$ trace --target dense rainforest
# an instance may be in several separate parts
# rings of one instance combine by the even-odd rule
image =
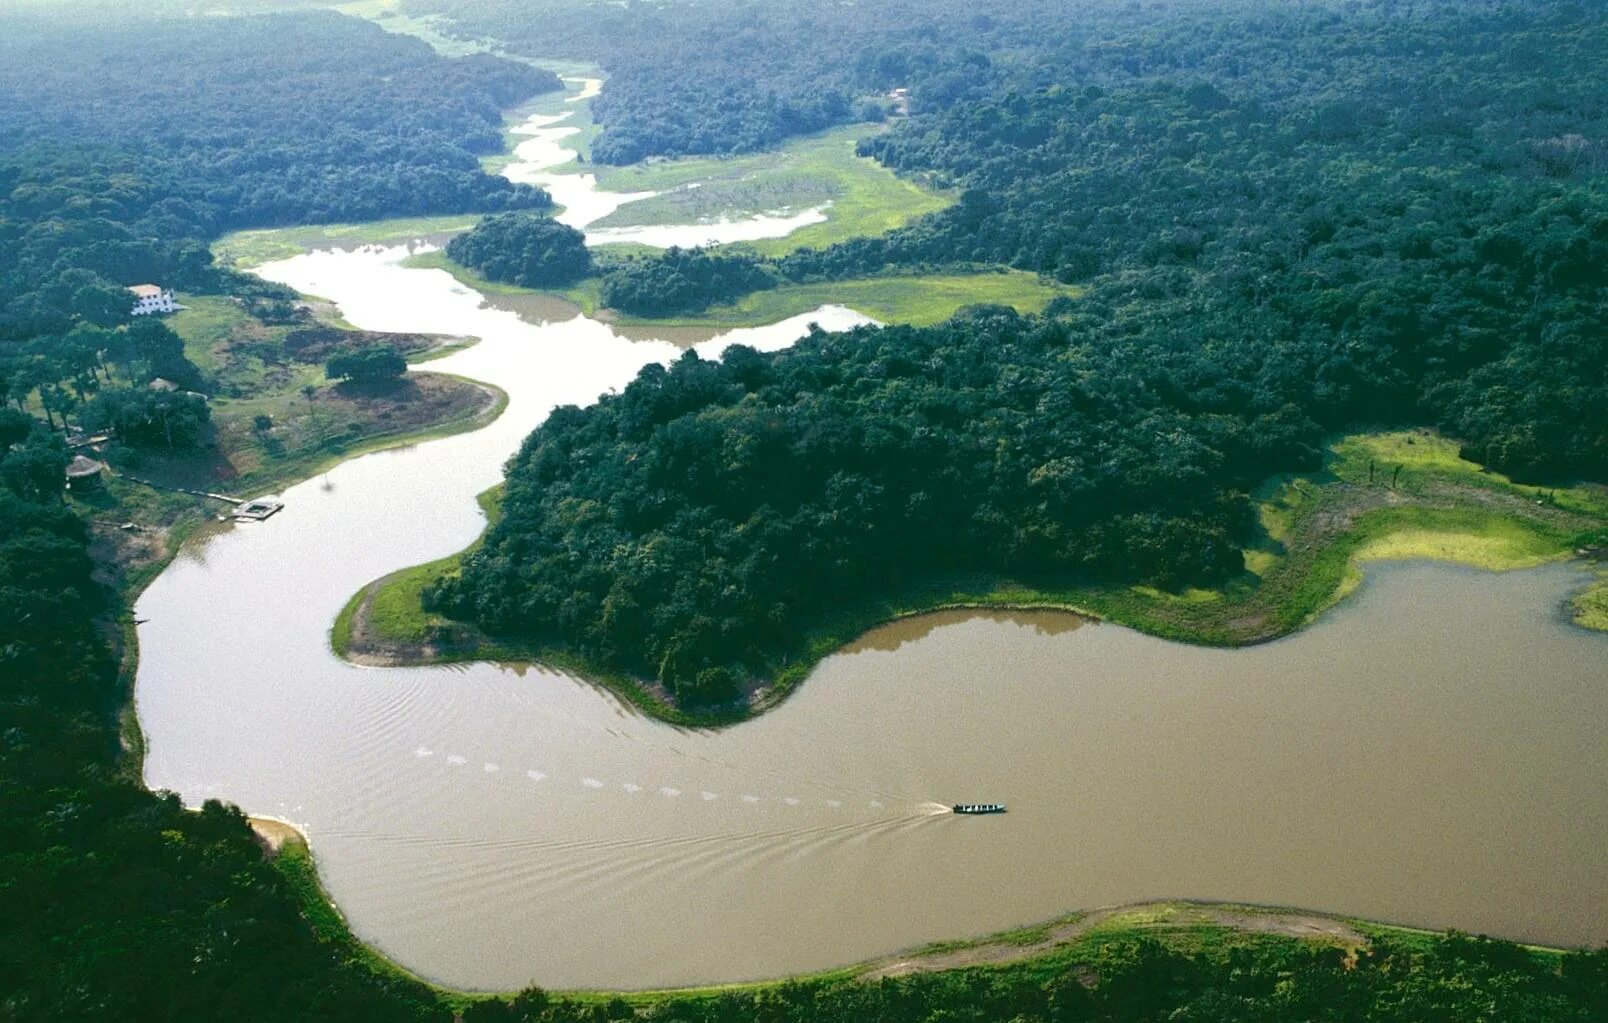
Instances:
[[[13,12],[0,17],[0,242],[8,256],[0,268],[0,343],[64,333],[103,289],[151,281],[184,288],[213,285],[206,241],[228,230],[285,224],[549,206],[545,192],[482,173],[475,155],[501,149],[501,108],[560,85],[551,73],[487,56],[444,61],[425,44],[337,14],[133,21],[61,28],[44,15]]]
[[[1001,50],[1035,44],[1052,9],[1038,0],[1010,4],[1010,14],[985,13],[958,0],[879,0],[874,4],[823,5],[796,0],[758,4],[743,0],[617,4],[572,0],[532,5],[513,0],[404,0],[403,9],[415,14],[447,13],[462,36],[495,38],[516,53],[598,62],[609,76],[609,86],[591,108],[604,130],[590,147],[594,161],[622,165],[653,156],[741,153],[764,149],[788,137],[858,120],[881,120],[893,105],[885,94],[895,88],[910,88],[914,108],[940,107],[986,87],[987,48]]]
[[[927,268],[1009,266],[1091,286],[1093,304],[1141,307],[1134,327],[1174,336],[1183,322],[1200,338],[1261,336],[1350,353],[1312,415],[1328,426],[1367,420],[1429,423],[1464,439],[1470,456],[1528,479],[1608,476],[1608,377],[1601,317],[1608,238],[1603,172],[1608,169],[1608,107],[1599,83],[1608,77],[1608,21],[1601,9],[1562,1],[1536,4],[1409,2],[1269,6],[1244,0],[1120,6],[1038,0],[975,16],[960,5],[870,2],[833,12],[837,32],[809,34],[817,14],[809,5],[710,2],[702,21],[671,5],[634,19],[610,6],[560,2],[528,22],[504,0],[410,0],[416,7],[446,8],[468,32],[506,28],[516,45],[535,42],[507,22],[548,29],[556,46],[592,46],[614,74],[603,99],[643,87],[657,99],[631,104],[638,116],[687,88],[714,89],[719,117],[753,109],[772,90],[808,90],[809,68],[795,66],[793,40],[817,38],[815,87],[875,93],[892,82],[911,87],[911,114],[861,144],[862,154],[962,194],[957,205],[900,230],[721,274],[690,275],[685,254],[641,258],[604,277],[604,299],[635,315],[683,315],[784,280],[807,282]],[[691,86],[661,47],[674,38],[701,53],[732,50],[722,66],[761,85],[699,75]],[[684,150],[622,141],[650,137],[604,108],[594,155],[603,160],[612,146],[670,155]],[[964,41],[967,88],[923,92],[922,82],[950,79],[939,53]],[[715,152],[749,146],[730,132]]]
[[[560,410],[519,456],[508,506],[532,537],[498,534],[483,565],[442,597],[510,616],[556,598],[541,586],[521,594],[528,556],[579,565],[561,640],[608,644],[635,622],[642,640],[613,656],[673,680],[691,699],[718,698],[794,634],[791,615],[838,585],[867,585],[928,568],[1026,566],[1105,577],[1209,578],[1233,569],[1248,483],[1270,468],[1306,465],[1329,424],[1390,410],[1379,393],[1450,409],[1460,386],[1482,396],[1463,435],[1503,437],[1541,470],[1590,463],[1601,312],[1601,131],[1572,139],[1600,53],[1561,46],[1580,63],[1560,79],[1545,46],[1498,61],[1494,88],[1534,161],[1486,168],[1519,186],[1484,222],[1469,214],[1493,194],[1456,179],[1457,217],[1381,200],[1353,222],[1339,167],[1319,188],[1336,208],[1333,222],[1304,222],[1288,266],[1249,261],[1242,279],[1171,239],[1153,258],[1129,238],[1107,249],[1101,235],[1148,211],[1118,207],[1081,227],[1060,204],[1036,214],[1077,244],[1023,254],[1033,220],[1009,216],[1031,183],[1008,171],[1029,137],[979,131],[970,157],[963,111],[1061,124],[1055,103],[1100,102],[1101,126],[1144,101],[1143,80],[1184,74],[1212,80],[1234,109],[1342,87],[1325,77],[1320,28],[1355,26],[1345,8],[1322,6],[1302,47],[1274,38],[1256,62],[1162,25],[1187,15],[1151,3],[1110,11],[1031,2],[998,14],[962,4],[586,4],[565,0],[501,27],[533,52],[605,58],[612,69],[598,158],[754,149],[847,118],[886,116],[889,88],[912,88],[911,119],[874,144],[881,159],[967,188],[968,202],[875,251],[849,247],[754,271],[803,279],[927,261],[1009,262],[1096,285],[1091,297],[1034,319],[986,309],[944,327],[819,336],[784,358],[737,349],[720,365],[691,357],[643,377],[595,411]],[[160,323],[129,323],[125,285],[142,281],[229,294],[266,315],[289,315],[292,294],[212,266],[205,242],[231,228],[428,213],[546,209],[543,193],[481,174],[474,157],[499,145],[500,108],[558,84],[548,73],[487,57],[445,61],[422,44],[334,14],[150,21],[127,5],[61,29],[49,4],[0,15],[0,673],[0,1019],[453,1019],[438,992],[363,965],[351,946],[318,938],[234,809],[211,802],[198,813],[140,786],[120,748],[116,713],[128,698],[115,656],[127,609],[93,571],[84,524],[62,497],[66,426],[110,425],[137,442],[169,447],[205,429],[199,372]],[[1584,1023],[1608,1004],[1608,957],[1600,952],[1545,959],[1508,943],[1454,937],[1377,942],[1357,957],[1269,941],[1218,957],[1123,938],[1082,962],[855,983],[812,982],[631,1005],[525,995],[471,1005],[464,1019],[606,1020],[1431,1020],[1485,1018]],[[1390,254],[1377,222],[1412,224],[1396,287],[1437,258],[1475,292],[1443,309],[1408,291],[1391,307],[1358,288],[1380,264],[1357,261],[1307,298],[1329,317],[1289,332],[1298,310],[1236,314],[1232,297],[1281,294],[1318,250]],[[706,253],[683,253],[621,277],[654,302],[756,283]],[[1366,325],[1431,307],[1446,347],[1385,361]],[[1450,8],[1406,2],[1353,7],[1427,33]],[[1147,149],[1173,173],[1195,136],[1261,124],[1249,121],[1183,128],[1178,155]],[[1283,86],[1248,98],[1225,81],[1267,65]],[[1553,400],[1574,401],[1582,439],[1551,434]],[[1462,133],[1459,168],[1490,161],[1484,128]],[[1033,157],[1044,174],[1099,150],[1051,147]],[[395,358],[375,352],[332,373],[394,371]],[[1560,3],[1539,32],[1596,23]],[[887,548],[883,576],[854,561],[871,537]],[[1370,66],[1369,31],[1344,53],[1350,75]],[[1157,110],[1195,99],[1161,81]],[[289,3],[194,3],[213,12]],[[684,282],[662,292],[652,276],[670,269]]]
[[[935,575],[963,573],[1051,586],[1076,581],[1205,584],[1236,574],[1253,524],[1247,492],[1266,476],[1312,467],[1327,432],[1379,423],[1433,424],[1464,440],[1469,456],[1526,479],[1608,478],[1608,196],[1604,193],[1608,16],[1564,3],[1525,8],[1432,4],[1269,10],[1236,4],[1167,6],[1147,34],[1167,63],[1135,57],[1132,46],[1092,47],[1102,13],[1090,11],[1063,50],[1048,44],[1030,58],[1065,80],[913,115],[865,144],[883,162],[948,180],[963,190],[957,205],[892,234],[760,262],[715,254],[763,285],[959,263],[1018,266],[1086,285],[1084,296],[1034,320],[986,309],[943,326],[819,336],[774,357],[737,349],[717,366],[689,356],[667,371],[651,366],[622,394],[552,415],[510,465],[504,520],[431,598],[445,612],[574,650],[611,669],[663,681],[682,703],[720,702],[799,655],[813,626],[858,595],[889,596]],[[603,282],[630,309],[686,310],[701,290],[729,299],[733,273],[689,276],[687,252],[638,259]]]
[[[448,1019],[434,994],[418,984],[379,976],[314,935],[288,882],[264,858],[238,810],[210,803],[199,814],[142,787],[119,747],[118,712],[128,698],[115,658],[127,609],[93,569],[85,524],[63,498],[67,427],[113,428],[123,443],[175,450],[198,441],[207,428],[207,402],[185,390],[204,385],[178,337],[154,317],[130,321],[129,284],[145,282],[227,294],[264,313],[288,314],[295,294],[212,266],[206,241],[226,229],[301,221],[547,206],[544,193],[481,174],[474,154],[500,146],[500,108],[557,85],[552,75],[496,58],[445,61],[423,44],[335,14],[162,21],[120,5],[117,16],[59,25],[49,7],[0,14],[0,358],[0,948],[0,1019]]]

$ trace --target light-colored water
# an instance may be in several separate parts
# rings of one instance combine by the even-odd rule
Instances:
[[[334,300],[362,328],[477,335],[482,343],[431,366],[496,383],[511,394],[506,415],[483,431],[354,460],[286,493],[284,513],[192,544],[140,599],[138,706],[149,745],[146,781],[195,803],[214,796],[297,823],[311,835],[326,884],[358,933],[425,976],[462,987],[639,987],[771,976],[843,963],[924,941],[980,933],[1086,906],[1170,895],[1274,902],[1564,943],[1608,941],[1608,641],[1563,624],[1557,603],[1580,576],[1564,567],[1504,576],[1420,564],[1375,569],[1356,599],[1295,638],[1236,653],[1187,647],[1064,616],[954,614],[891,625],[824,663],[793,699],[761,719],[717,734],[679,730],[640,718],[604,692],[562,674],[489,666],[361,670],[332,657],[326,631],[343,601],[371,578],[463,548],[483,525],[472,495],[497,481],[500,464],[555,403],[586,402],[679,350],[670,342],[634,341],[586,318],[525,322],[436,271],[400,268],[405,248],[308,254],[262,269],[264,275]],[[830,307],[776,326],[700,342],[707,355],[732,339],[770,348],[791,343],[809,319],[840,327],[862,318]],[[965,819],[935,812],[945,801],[1005,800],[1005,817]]]
[[[595,174],[580,172],[556,172],[552,169],[568,164],[576,154],[563,143],[581,130],[568,124],[574,112],[566,111],[556,114],[535,114],[512,133],[526,138],[514,148],[516,160],[501,172],[511,181],[544,187],[562,209],[554,219],[585,232],[588,244],[635,243],[661,248],[698,246],[783,237],[800,228],[826,220],[826,204],[800,210],[777,211],[738,217],[723,217],[695,224],[673,224],[594,228],[587,227],[629,203],[656,196],[657,191],[617,192],[598,190]],[[580,79],[582,90],[565,102],[583,102],[597,95],[602,83],[597,79]]]

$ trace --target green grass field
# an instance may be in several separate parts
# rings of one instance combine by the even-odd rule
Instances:
[[[1045,282],[1035,275],[1019,271],[919,276],[892,276],[784,286],[775,289],[752,293],[733,305],[712,307],[699,317],[669,323],[731,327],[770,323],[829,304],[843,305],[883,323],[929,325],[947,320],[963,307],[976,304],[1008,305],[1025,314],[1041,311],[1054,297],[1079,295],[1080,289]],[[639,322],[623,316],[621,322]]]
[[[748,243],[763,254],[777,255],[803,247],[819,247],[854,238],[884,234],[923,215],[945,208],[954,200],[901,178],[872,160],[855,156],[855,143],[882,127],[857,123],[791,141],[776,150],[734,157],[695,157],[655,161],[623,167],[589,167],[603,189],[622,192],[659,191],[661,195],[625,205],[595,227],[694,223],[723,216],[735,218],[782,210],[796,211],[828,203],[827,221],[803,228],[783,238]]]
[[[724,329],[770,324],[830,304],[842,305],[886,324],[928,325],[944,321],[965,306],[979,304],[1008,305],[1023,313],[1039,312],[1056,297],[1081,295],[1080,288],[1056,284],[1021,271],[915,276],[882,276],[841,281],[783,286],[750,294],[732,305],[713,307],[696,316],[653,319],[608,312],[609,320],[628,326]],[[598,282],[593,278],[567,289],[545,292],[491,281],[449,259],[441,250],[410,256],[403,266],[444,270],[465,285],[484,294],[519,295],[551,295],[569,302],[587,316],[598,316],[600,305]]]
[[[244,269],[287,258],[320,248],[353,247],[369,244],[402,244],[425,238],[438,238],[462,232],[474,226],[481,218],[476,214],[402,218],[367,222],[264,229],[235,232],[224,236],[213,243],[212,251],[220,263]]]
[[[1572,603],[1573,621],[1580,626],[1591,629],[1608,632],[1608,573],[1599,571],[1596,583],[1575,597]]]

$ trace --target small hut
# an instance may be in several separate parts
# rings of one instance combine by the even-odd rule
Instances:
[[[103,485],[103,476],[104,464],[82,455],[77,455],[66,468],[65,473],[67,490],[72,493],[79,494],[100,490]]]

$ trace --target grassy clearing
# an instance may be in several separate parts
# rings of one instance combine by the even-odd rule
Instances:
[[[753,293],[733,305],[712,307],[699,317],[664,322],[673,325],[736,327],[775,322],[831,303],[846,306],[883,323],[925,325],[943,322],[969,304],[998,304],[1012,307],[1023,313],[1040,312],[1054,297],[1079,295],[1080,289],[1049,283],[1030,273],[1011,271],[996,273],[874,277],[835,282],[794,285]],[[640,321],[622,316],[621,322],[635,323]]]
[[[696,157],[654,161],[623,167],[590,167],[602,189],[621,192],[660,191],[661,195],[625,205],[595,226],[601,227],[693,223],[724,217],[738,218],[766,212],[795,211],[829,203],[825,222],[803,228],[783,238],[747,243],[766,255],[778,255],[802,247],[819,247],[854,238],[882,234],[951,204],[952,198],[928,190],[855,153],[856,142],[882,127],[859,123],[791,141],[776,150],[736,157]]]
[[[494,388],[446,374],[415,372],[393,387],[376,390],[331,385],[319,364],[296,361],[285,347],[285,336],[298,327],[264,325],[227,297],[185,295],[187,309],[166,321],[183,339],[187,355],[204,373],[213,413],[213,445],[201,451],[176,455],[113,448],[106,455],[113,469],[165,484],[249,497],[282,489],[357,454],[474,429],[495,418],[506,404],[506,395]],[[101,492],[71,498],[89,521],[94,537],[92,551],[107,583],[120,589],[129,603],[171,557],[182,540],[211,522],[224,508],[219,502],[139,485],[114,474]],[[404,335],[396,339],[411,352],[432,352],[437,339]]]
[[[1599,570],[1596,583],[1579,594],[1573,599],[1571,608],[1572,619],[1576,624],[1589,629],[1608,632],[1608,571]]]
[[[443,269],[464,285],[484,294],[549,296],[564,300],[589,317],[605,315],[610,321],[629,326],[709,329],[713,331],[770,324],[830,304],[843,305],[883,323],[925,325],[945,321],[966,305],[1004,304],[1026,314],[1040,311],[1053,299],[1061,296],[1076,297],[1082,289],[1044,281],[1035,275],[1019,271],[919,276],[884,276],[810,284],[790,284],[751,294],[731,305],[713,307],[696,316],[653,319],[629,316],[602,309],[598,281],[592,278],[564,290],[539,291],[492,281],[449,259],[441,250],[409,256],[404,267]]]
[[[354,638],[359,638],[363,645],[418,645],[426,643],[441,629],[451,627],[453,623],[423,609],[422,592],[440,576],[454,573],[463,557],[480,545],[478,540],[463,552],[429,563],[404,569],[386,576],[354,595],[341,610],[331,630],[331,646],[337,654],[346,657],[354,653]],[[502,518],[501,497],[505,485],[500,484],[477,495],[476,500],[486,517],[488,529]],[[361,637],[354,637],[354,624],[362,631]]]
[[[185,342],[186,354],[204,371],[212,398],[215,446],[207,455],[169,459],[149,455],[134,471],[176,484],[261,492],[315,474],[344,457],[404,442],[411,443],[478,427],[498,415],[507,398],[497,389],[446,374],[412,373],[393,388],[365,389],[330,383],[320,361],[302,362],[284,346],[288,334],[309,325],[273,326],[263,324],[230,299],[217,296],[185,296],[186,310],[167,321]],[[439,339],[418,335],[385,335],[413,358],[462,347],[462,342],[442,345]]]
[[[212,244],[212,251],[221,263],[244,269],[322,248],[351,248],[367,244],[384,245],[406,244],[422,239],[434,239],[468,230],[480,220],[478,213],[439,216],[399,218],[359,223],[316,225],[241,231],[226,235]]]

